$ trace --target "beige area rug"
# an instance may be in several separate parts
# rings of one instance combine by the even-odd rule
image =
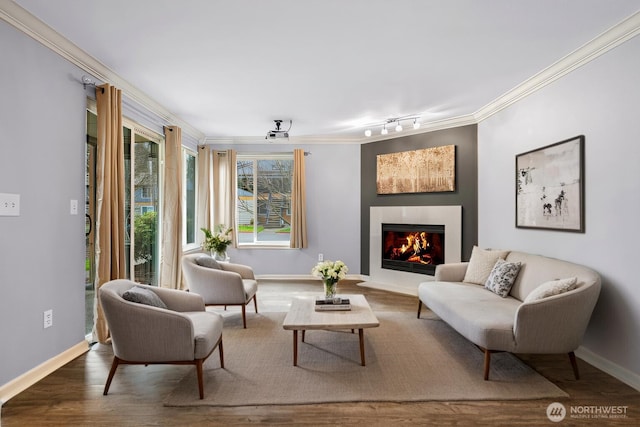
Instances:
[[[227,406],[274,405],[369,401],[407,402],[412,401],[498,400],[552,398],[568,397],[568,395],[511,354],[499,353],[492,355],[491,381],[483,381],[483,353],[443,322],[434,317],[418,319],[411,313],[376,312],[381,327],[365,329],[366,367],[361,366],[357,331],[307,331],[305,343],[299,343],[298,367],[292,365],[292,332],[281,329],[285,313],[252,314],[248,329],[243,329],[239,316],[226,317],[223,335],[225,369],[220,368],[217,350],[205,363],[204,379],[205,399],[199,400],[195,370],[186,375],[164,401],[165,406]]]

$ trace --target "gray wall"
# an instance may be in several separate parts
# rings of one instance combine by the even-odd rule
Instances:
[[[629,41],[479,124],[479,241],[482,246],[516,249],[569,260],[592,267],[604,278],[602,292],[584,340],[583,349],[578,355],[640,387],[640,294],[637,259],[640,230],[638,215],[640,211],[640,121],[638,117],[638,101],[640,97],[640,36]],[[585,134],[585,218],[586,230],[585,234],[554,231],[516,229],[514,225],[515,197],[514,169],[515,155],[575,136]]]
[[[349,274],[358,274],[360,259],[360,212],[359,208],[360,194],[360,180],[359,145],[332,144],[294,145],[264,142],[259,144],[230,146],[214,145],[216,149],[234,148],[238,153],[275,152],[292,152],[294,148],[300,148],[312,154],[305,158],[307,194],[307,218],[309,247],[304,249],[262,249],[258,248],[244,249],[227,249],[232,262],[245,263],[252,266],[257,275],[310,275],[312,267],[317,263],[319,253],[323,254],[325,260],[343,260],[349,268]]]
[[[477,125],[471,125],[462,127],[419,134],[364,144],[361,149],[361,168],[362,172],[361,185],[361,260],[360,269],[363,274],[369,274],[369,207],[374,206],[421,206],[462,205],[462,260],[468,260],[473,246],[477,241]],[[435,147],[446,145],[456,145],[456,192],[383,195],[377,195],[376,190],[376,155]]]
[[[84,340],[84,171],[86,94],[80,82],[81,71],[51,51],[0,20],[0,51],[2,55],[0,69],[0,192],[21,194],[21,216],[0,218],[0,386]],[[53,308],[53,327],[43,329],[43,311]],[[79,200],[79,215],[70,215],[70,199]]]

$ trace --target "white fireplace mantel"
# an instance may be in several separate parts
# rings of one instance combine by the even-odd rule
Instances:
[[[417,286],[422,282],[433,280],[432,276],[421,274],[385,269],[381,268],[382,262],[382,223],[445,225],[445,263],[461,262],[461,251],[462,241],[461,224],[462,206],[375,206],[370,208],[370,242],[369,265],[369,278],[362,285],[412,295],[417,295]]]

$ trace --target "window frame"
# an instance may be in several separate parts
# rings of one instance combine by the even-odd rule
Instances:
[[[251,152],[253,153],[238,153],[236,156],[236,162],[234,168],[236,191],[238,191],[238,163],[241,161],[248,161],[250,160],[254,162],[252,181],[252,185],[258,182],[258,169],[257,165],[259,161],[268,160],[287,160],[291,162],[291,187],[288,194],[289,200],[287,212],[291,212],[291,192],[293,189],[293,167],[294,157],[292,152],[262,153]],[[236,195],[234,202],[235,216],[235,224],[234,231],[238,249],[247,248],[262,248],[285,249],[290,249],[290,231],[288,234],[289,238],[285,240],[272,240],[262,241],[258,240],[258,234],[257,227],[254,227],[252,242],[241,242],[239,235],[240,220],[239,207],[240,196]],[[255,207],[253,211],[253,220],[254,224],[258,224],[258,196],[257,191],[253,191],[253,197],[252,201]]]
[[[198,153],[182,145],[182,154],[183,168],[182,185],[183,191],[181,204],[183,221],[182,222],[182,234],[181,238],[183,250],[187,251],[199,248],[198,239],[198,191],[199,187],[198,176]],[[194,216],[194,242],[187,242],[187,236],[188,232],[187,227],[187,183],[188,179],[187,174],[187,156],[193,157],[194,161],[194,202],[193,206]]]

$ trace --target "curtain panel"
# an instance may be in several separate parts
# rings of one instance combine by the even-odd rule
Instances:
[[[107,84],[96,87],[97,118],[96,197],[97,202],[96,233],[96,275],[95,282],[96,296],[94,300],[94,313],[95,322],[93,332],[94,338],[103,344],[109,340],[109,333],[105,318],[97,299],[98,289],[105,283],[112,279],[126,278],[124,242],[125,217],[124,212],[124,151],[122,109],[122,95],[120,90]]]
[[[204,235],[201,231],[202,228],[212,229],[212,222],[211,218],[212,214],[211,202],[212,200],[211,193],[212,189],[211,180],[211,155],[212,151],[210,147],[206,145],[202,145],[198,147],[197,168],[197,208],[197,237],[196,241],[200,244],[204,241]]]
[[[182,222],[182,193],[183,171],[182,141],[181,128],[174,126],[164,127],[165,139],[164,182],[164,195],[162,210],[162,233],[161,258],[160,287],[178,289],[184,289],[181,272],[182,240],[183,229]]]
[[[236,188],[236,150],[227,150],[225,151],[213,151],[213,158],[213,222],[212,226],[223,224],[227,227],[235,227],[235,204],[237,191]],[[232,247],[237,248],[237,240],[234,236],[232,239]]]
[[[306,189],[305,166],[305,157],[304,150],[300,149],[294,149],[294,164],[292,188],[291,199],[291,208],[292,218],[291,222],[290,243],[290,248],[306,248],[308,244],[306,217]]]

